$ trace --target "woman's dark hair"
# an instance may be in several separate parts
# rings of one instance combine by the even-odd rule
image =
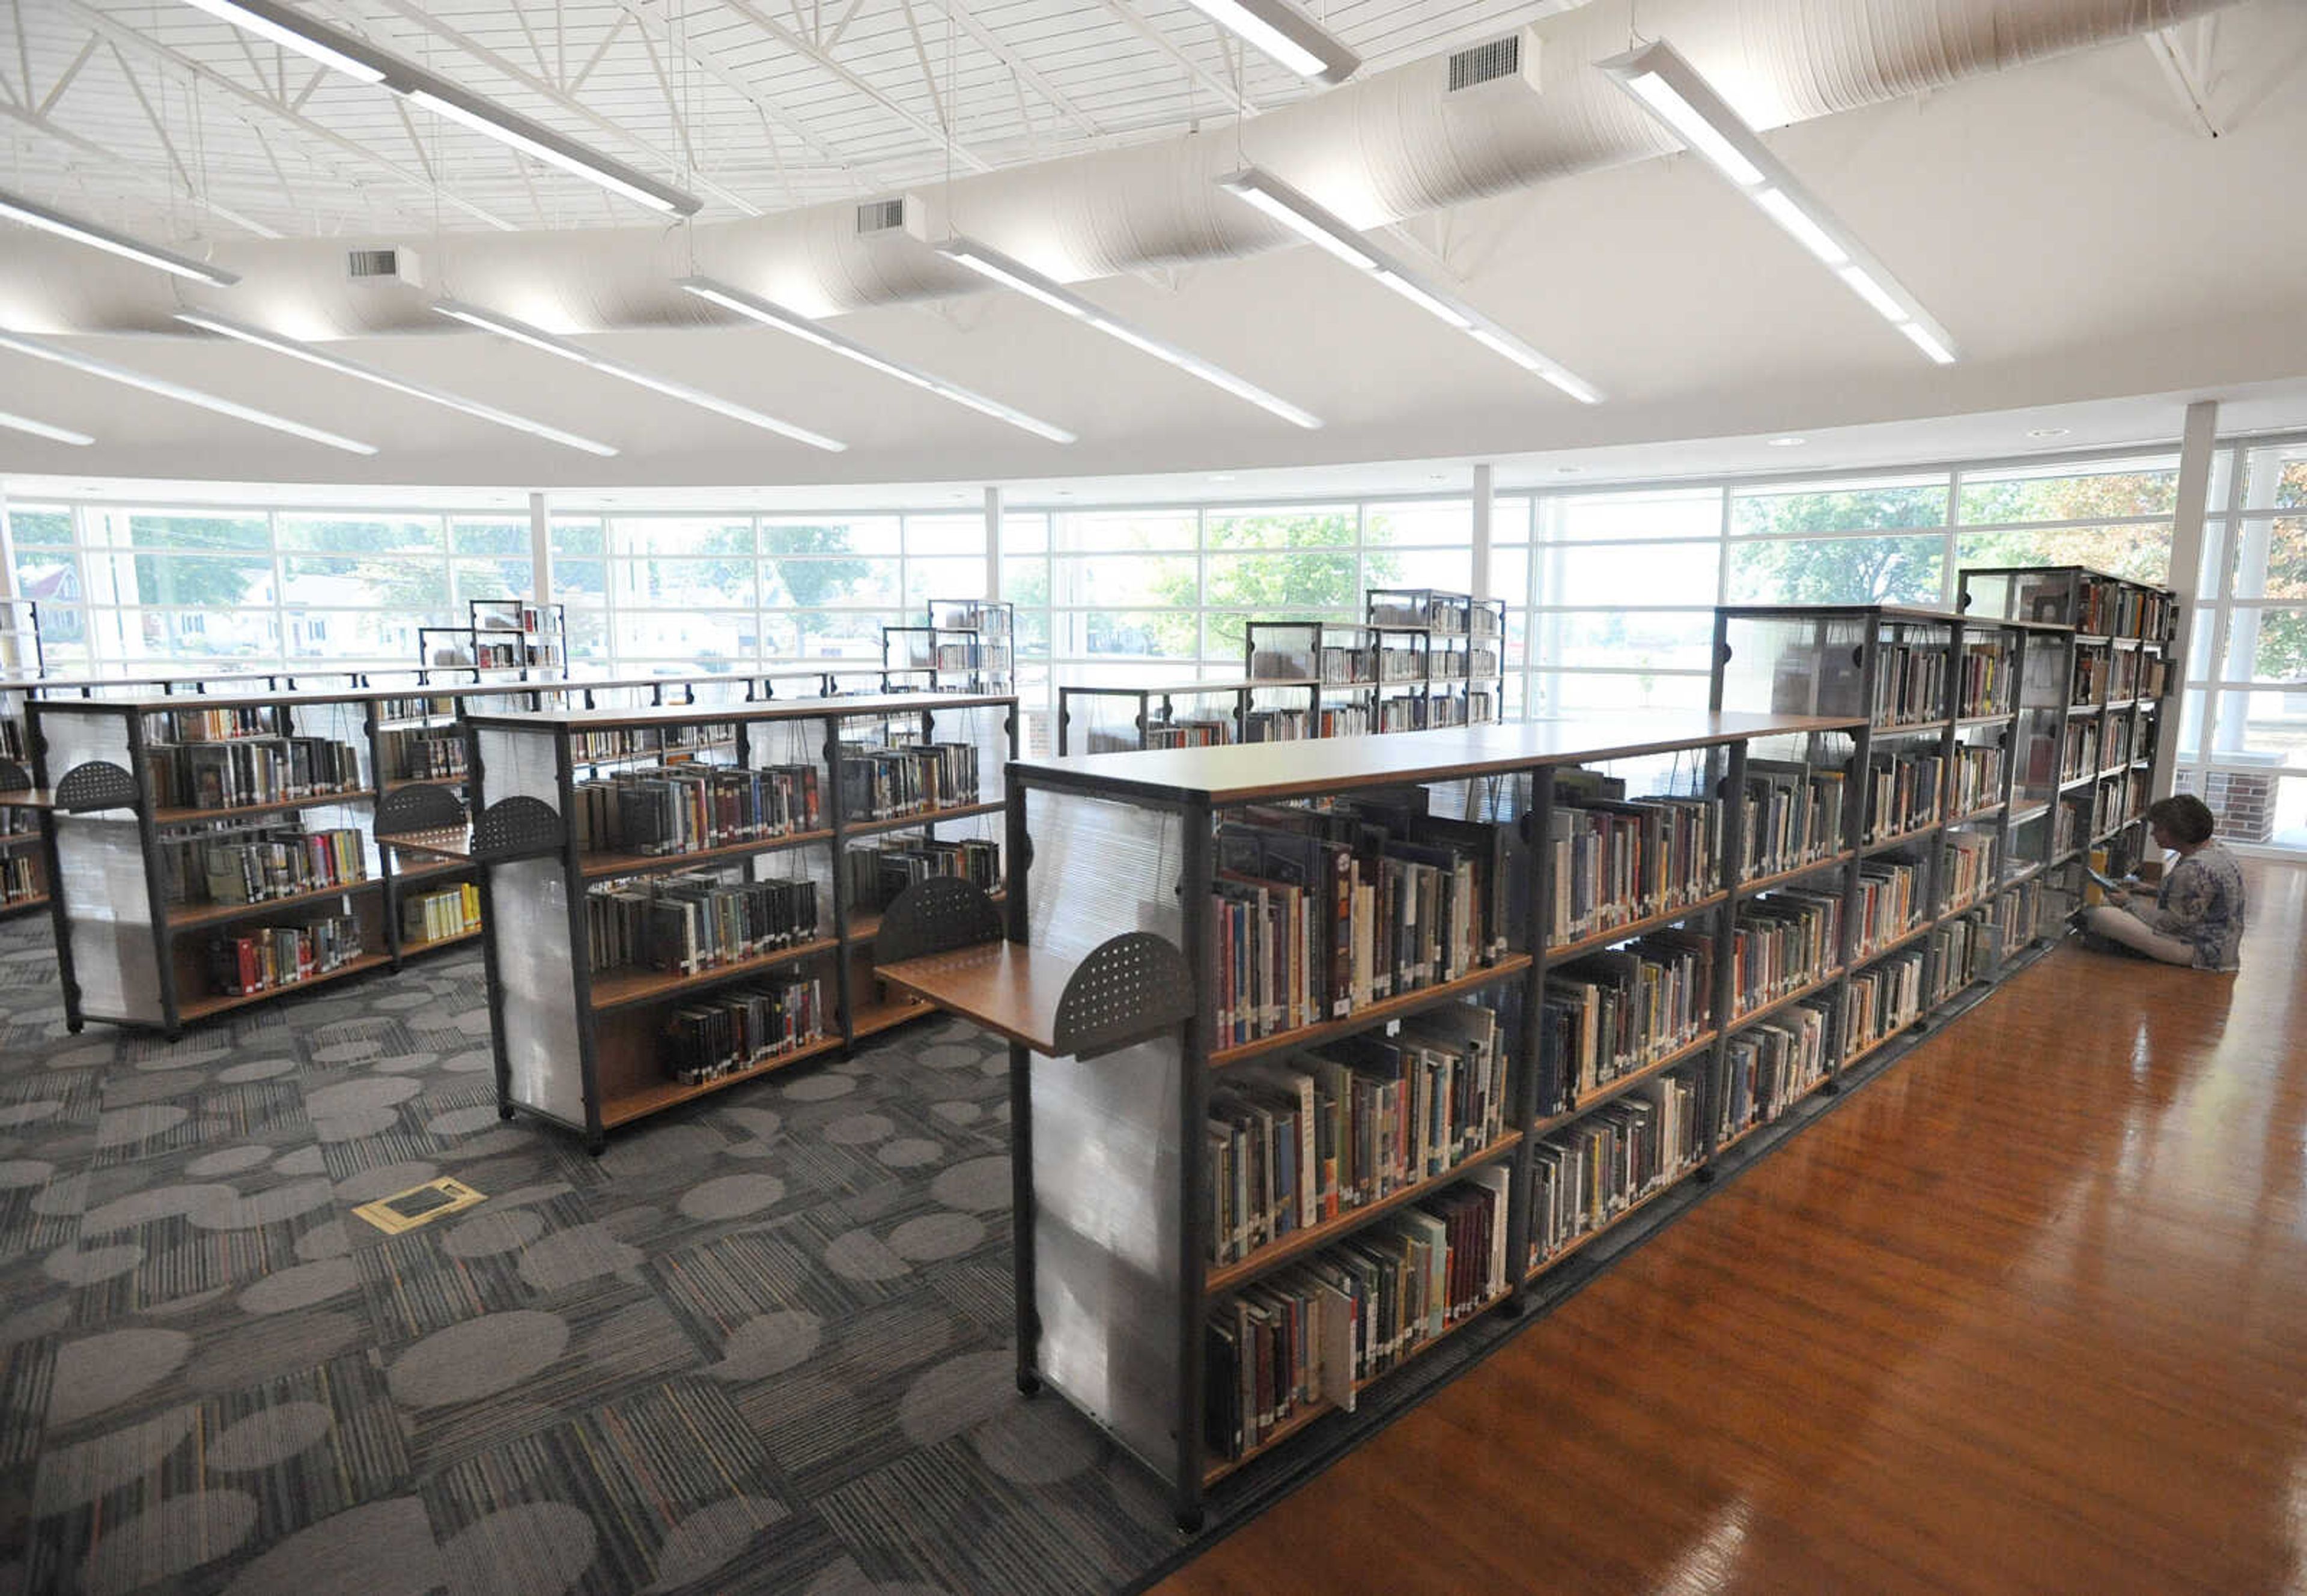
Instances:
[[[2180,794],[2159,800],[2149,806],[2144,817],[2150,825],[2161,825],[2182,844],[2190,845],[2208,841],[2214,834],[2216,822],[2213,813],[2200,799],[2191,794]]]

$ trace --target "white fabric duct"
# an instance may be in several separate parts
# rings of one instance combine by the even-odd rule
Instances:
[[[2186,21],[2234,0],[1611,0],[1598,1],[1536,24],[1539,90],[1515,78],[1450,94],[1445,56],[1416,61],[1217,130],[971,176],[910,194],[908,229],[926,238],[964,232],[1066,281],[1149,267],[1239,256],[1296,242],[1294,236],[1215,188],[1214,178],[1248,163],[1268,168],[1363,228],[1679,148],[1592,64],[1652,39],[1668,39],[1757,128],[1847,111]],[[182,300],[312,339],[452,328],[427,308],[433,293],[471,300],[562,333],[722,322],[729,318],[673,287],[691,271],[716,277],[812,315],[977,292],[990,286],[900,231],[861,237],[846,202],[698,227],[399,237],[425,257],[426,290],[347,280],[344,240],[253,242],[215,250],[244,280],[228,291],[184,284],[45,238],[13,232],[0,268],[0,323],[26,331],[185,331],[170,318]]]

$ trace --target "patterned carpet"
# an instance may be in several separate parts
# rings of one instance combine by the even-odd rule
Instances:
[[[1130,1584],[1180,1548],[1158,1488],[1059,1402],[1020,1400],[1012,1384],[1004,1056],[965,1026],[928,1023],[895,1033],[855,1060],[740,1089],[616,1137],[597,1162],[569,1137],[495,1114],[480,959],[470,950],[262,1008],[168,1043],[102,1025],[66,1034],[46,921],[0,922],[0,1591],[322,1596],[592,1592],[1093,1592]],[[353,1206],[444,1173],[486,1192],[482,1206],[396,1238],[351,1215]]]

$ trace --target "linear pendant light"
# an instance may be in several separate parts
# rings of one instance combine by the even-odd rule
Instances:
[[[1282,179],[1253,167],[1218,179],[1219,186],[1340,260],[1370,274],[1377,281],[1421,309],[1582,403],[1596,404],[1604,397],[1594,386],[1523,342],[1512,332],[1442,288],[1420,280],[1406,267],[1365,239],[1342,219]]]
[[[1021,293],[1308,431],[1322,426],[1320,418],[1194,354],[1139,331],[1105,312],[1093,303],[1021,262],[973,239],[958,236],[932,246],[941,254],[998,283]]]
[[[1660,41],[1596,64],[1691,150],[1712,165],[1745,197],[1831,270],[1867,305],[1889,322],[1937,365],[1952,365],[1958,357],[1952,338],[1868,250],[1798,183],[1742,117],[1670,44]]]
[[[441,299],[433,305],[437,313],[589,367],[603,373],[683,402],[830,452],[840,452],[847,447],[841,442],[603,356],[580,344],[493,311],[455,300]]]
[[[9,332],[0,331],[0,348],[52,363],[150,393],[359,455],[374,455],[376,447],[276,416],[234,401]]]
[[[135,239],[114,230],[69,215],[17,194],[0,190],[0,217],[179,276],[220,287],[230,287],[240,280],[236,274]]]
[[[398,56],[274,0],[184,0],[201,11],[253,32],[367,84],[381,85],[423,108],[661,213],[689,216],[702,209],[699,198],[574,141]]]
[[[277,353],[410,397],[438,405],[602,458],[613,458],[619,452],[614,447],[570,433],[519,415],[399,378],[382,370],[325,351],[266,330],[200,312],[178,312],[176,319],[187,324]]]
[[[88,435],[5,412],[0,412],[0,428],[6,428],[56,442],[76,446],[87,446],[93,443],[93,438]]]
[[[1360,66],[1359,56],[1288,0],[1188,0],[1188,4],[1217,24],[1301,77],[1329,84],[1343,83]]]
[[[839,355],[879,372],[1054,442],[1069,443],[1076,441],[1074,433],[904,363],[878,354],[853,340],[771,302],[709,278],[682,279],[677,286],[692,296]]]

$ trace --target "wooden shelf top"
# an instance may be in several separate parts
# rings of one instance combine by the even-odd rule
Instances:
[[[30,811],[53,811],[56,807],[53,789],[42,787],[30,787],[0,792],[0,809],[13,809]]]
[[[1857,728],[1860,719],[1702,711],[1643,711],[1499,725],[1496,724],[1291,742],[1131,751],[1011,761],[1009,772],[1032,785],[1091,794],[1217,805],[1486,775],[1735,742],[1751,738]]]
[[[373,800],[376,794],[373,788],[360,788],[348,791],[219,809],[176,807],[156,809],[151,816],[155,825],[163,826],[235,819],[261,814],[316,808],[345,806]]]
[[[871,834],[1000,811],[1005,806],[1000,800],[966,804],[951,805],[879,819],[862,819],[845,822],[845,835],[851,837]]]
[[[1181,696],[1207,693],[1229,693],[1255,689],[1308,689],[1324,684],[1315,678],[1265,678],[1162,681],[1148,684],[1062,684],[1059,690],[1061,695],[1119,696]]]
[[[841,1048],[845,1044],[837,1034],[771,1057],[746,1068],[697,1085],[667,1080],[605,1099],[600,1115],[605,1128],[615,1127],[647,1117],[685,1102],[733,1086]]]
[[[1368,1004],[1342,1018],[1302,1026],[1229,1046],[1213,1047],[1208,1062],[1221,1068],[1274,1052],[1317,1045],[1476,991],[1531,967],[1531,955],[1509,952],[1493,965],[1479,966],[1464,976]]]
[[[888,985],[913,994],[1008,1039],[1051,1056],[1059,1052],[1055,1036],[1057,1007],[1079,962],[1026,944],[1002,940],[879,966],[875,974]]]
[[[900,692],[836,698],[772,699],[724,703],[534,711],[467,711],[469,725],[500,729],[562,732],[653,727],[700,723],[746,723],[905,714],[930,710],[1013,706],[1016,695],[928,692]]]
[[[1851,850],[1844,849],[1823,857],[1788,869],[1761,876],[1739,883],[1736,892],[1742,898],[1797,881],[1810,875],[1848,864],[1856,857]]]
[[[1586,934],[1567,942],[1550,944],[1545,953],[1549,963],[1564,961],[1685,920],[1699,917],[1720,907],[1728,895],[1719,890],[1685,905]]]
[[[939,1012],[934,1005],[910,994],[899,993],[887,1000],[864,1005],[854,1010],[852,1025],[853,1035],[860,1039]]]
[[[313,975],[303,980],[247,994],[210,994],[183,1000],[179,1006],[180,1017],[188,1022],[249,1005],[307,991],[313,987],[390,964],[390,955],[382,952],[364,953],[335,969]]]
[[[711,966],[691,974],[640,967],[619,967],[594,975],[591,983],[592,1007],[597,1010],[612,1009],[667,999],[767,972],[834,949],[837,945],[832,939],[818,939],[777,948],[767,954]]]
[[[366,879],[249,903],[169,905],[166,924],[172,932],[247,919],[281,909],[382,888],[382,877]]]
[[[689,868],[699,864],[759,855],[829,839],[834,834],[828,828],[788,832],[780,836],[751,838],[700,849],[658,854],[589,853],[580,855],[581,873],[586,880],[646,874]]]
[[[797,673],[782,672],[662,676],[570,677],[558,675],[519,682],[439,682],[334,689],[262,689],[258,684],[298,674],[291,672],[248,676],[121,679],[47,678],[0,682],[0,690],[62,691],[156,686],[165,679],[233,685],[240,690],[230,692],[136,693],[107,698],[41,698],[42,706],[105,713],[294,705],[362,704],[402,699],[488,699],[535,692],[695,687],[782,680],[791,676],[822,677],[824,671]],[[433,666],[437,672],[469,672],[473,666]],[[677,706],[693,710],[712,706]],[[325,675],[339,673],[314,672],[306,674]],[[407,724],[389,721],[388,727]]]
[[[380,845],[425,857],[453,862],[456,865],[469,865],[472,862],[470,826],[458,826],[382,836],[378,838]],[[416,879],[413,871],[408,879]]]

